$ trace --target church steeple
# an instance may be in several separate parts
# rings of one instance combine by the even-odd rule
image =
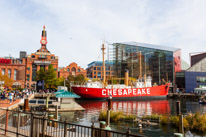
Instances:
[[[45,24],[43,27],[42,34],[40,42],[42,45],[43,46],[47,47],[46,46],[47,42],[47,38],[46,35],[47,37],[45,29]]]

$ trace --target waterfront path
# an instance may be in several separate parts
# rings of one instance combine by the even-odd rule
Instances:
[[[14,101],[13,100],[11,104],[10,105],[9,100],[5,99],[7,100],[0,100],[0,108],[13,108],[13,106],[15,106],[19,104],[24,102],[24,99],[18,99]],[[30,94],[29,96],[29,100],[30,99],[34,97],[34,94]]]
[[[21,100],[22,99],[17,99],[17,100],[12,102],[12,104],[9,103],[9,100],[0,100],[0,108],[6,108],[11,107],[11,106],[16,104],[20,102]]]

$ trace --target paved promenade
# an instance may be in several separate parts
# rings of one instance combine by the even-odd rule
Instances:
[[[6,108],[11,106],[20,102],[21,99],[17,99],[17,100],[12,102],[12,104],[9,103],[9,100],[0,100],[0,108]]]

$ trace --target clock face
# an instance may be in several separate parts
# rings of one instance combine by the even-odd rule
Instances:
[[[45,40],[41,40],[41,44],[46,44],[48,42]]]

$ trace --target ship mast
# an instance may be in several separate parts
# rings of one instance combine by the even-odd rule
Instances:
[[[101,51],[102,49],[103,61],[103,86],[105,89],[106,81],[106,77],[105,70],[105,66],[104,53],[105,55],[104,51],[106,48],[104,46],[104,42],[102,45]]]
[[[139,79],[143,78],[142,77],[142,75],[141,66],[142,68],[141,63],[142,65],[141,60],[141,50],[139,53]]]

